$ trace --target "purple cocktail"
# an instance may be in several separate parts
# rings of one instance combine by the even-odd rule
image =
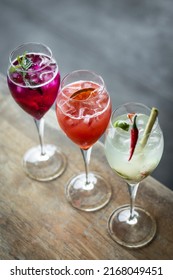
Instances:
[[[19,105],[22,109],[31,115],[37,120],[41,119],[44,115],[50,108],[53,104],[56,98],[59,89],[60,81],[60,74],[55,60],[54,59],[42,54],[28,53],[24,56],[19,58],[21,62],[24,57],[25,62],[30,66],[27,71],[19,64],[17,59],[13,62],[14,66],[9,67],[8,85],[12,95],[15,100]]]
[[[10,64],[7,73],[7,81],[12,96],[17,103],[22,109],[33,117],[35,121],[38,130],[40,145],[29,150],[24,156],[23,164],[26,172],[29,176],[36,180],[43,181],[48,181],[60,176],[65,169],[66,163],[66,157],[53,145],[48,144],[44,145],[43,141],[44,123],[43,117],[53,104],[54,103],[58,93],[60,84],[60,75],[57,63],[53,57],[50,49],[45,45],[37,43],[27,43],[20,46],[13,51],[10,56]]]

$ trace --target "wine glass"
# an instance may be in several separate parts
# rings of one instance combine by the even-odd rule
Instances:
[[[38,43],[26,43],[19,46],[11,52],[9,59],[9,66],[7,72],[7,81],[11,94],[14,99],[22,109],[33,117],[38,131],[40,145],[32,148],[25,153],[23,160],[23,167],[28,176],[39,181],[48,181],[60,176],[65,169],[66,165],[66,157],[57,147],[51,144],[44,144],[44,119],[43,117],[53,104],[58,94],[60,82],[60,75],[57,63],[53,57],[50,49],[46,45]]]
[[[76,208],[85,211],[94,211],[99,209],[106,205],[109,201],[111,196],[111,187],[99,173],[93,172],[89,172],[88,167],[90,160],[91,150],[93,145],[104,133],[109,122],[111,114],[111,104],[110,97],[105,87],[103,79],[95,73],[87,70],[78,70],[70,73],[63,78],[61,85],[61,90],[57,98],[56,107],[56,112],[58,121],[61,128],[72,141],[79,146],[84,160],[85,168],[85,172],[74,176],[67,184],[66,189],[66,195],[69,202]]]
[[[108,162],[111,168],[122,178],[127,182],[130,198],[130,205],[124,205],[115,210],[111,215],[108,222],[108,229],[111,236],[116,242],[126,247],[135,248],[141,247],[149,243],[155,235],[156,231],[156,223],[152,215],[145,210],[135,205],[135,199],[140,182],[150,174],[157,166],[162,156],[164,143],[162,132],[158,122],[158,111],[156,108],[152,108],[152,110],[143,104],[131,102],[123,105],[117,108],[112,114],[111,120],[106,132],[105,143],[105,151]]]

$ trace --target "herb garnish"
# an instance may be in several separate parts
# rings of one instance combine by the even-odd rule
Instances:
[[[21,73],[23,69],[23,71],[27,71],[32,65],[33,64],[31,60],[26,56],[27,52],[23,52],[25,53],[21,56],[17,56],[17,60],[18,64],[14,66],[11,66],[10,71],[12,73],[16,71],[17,71],[17,69],[21,70]]]
[[[21,56],[17,56],[17,62],[19,63],[14,66],[11,66],[10,69],[10,73],[19,72],[21,73],[24,81],[26,85],[29,85],[28,81],[26,79],[26,73],[27,75],[26,71],[32,66],[33,62],[26,56],[27,52],[23,52],[25,53]]]

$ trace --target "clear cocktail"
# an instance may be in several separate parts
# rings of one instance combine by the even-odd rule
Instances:
[[[138,139],[133,156],[130,161],[129,159],[130,146],[131,138],[130,131],[132,126],[132,122],[129,118],[127,114],[119,116],[114,120],[114,124],[118,123],[125,123],[129,125],[128,132],[120,127],[113,127],[111,133],[111,128],[106,138],[105,145],[105,150],[108,161],[111,168],[117,172],[121,177],[130,182],[135,183],[139,182],[149,175],[157,166],[160,161],[163,151],[163,138],[160,137],[159,128],[157,130],[157,123],[148,140],[147,145],[143,148],[141,147],[141,143],[143,136],[144,131],[146,126],[148,122],[149,116],[144,114],[137,114],[136,122],[139,132]]]
[[[109,219],[108,225],[109,233],[114,240],[124,246],[134,248],[141,247],[149,243],[153,238],[156,232],[156,223],[153,217],[144,209],[135,206],[135,199],[139,183],[151,173],[158,165],[162,156],[164,144],[163,135],[158,122],[158,110],[155,108],[150,109],[143,104],[135,103],[128,103],[121,106],[113,112],[110,124],[106,132],[105,145],[105,151],[108,162],[111,168],[121,177],[127,182],[130,198],[130,205],[121,206],[112,213]]]

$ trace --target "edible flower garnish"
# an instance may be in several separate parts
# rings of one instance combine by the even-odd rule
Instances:
[[[137,115],[135,115],[133,123],[133,125],[130,132],[131,134],[130,150],[130,155],[128,161],[130,161],[133,155],[137,142],[138,138],[138,133],[139,135],[138,129],[136,123],[136,121]]]

